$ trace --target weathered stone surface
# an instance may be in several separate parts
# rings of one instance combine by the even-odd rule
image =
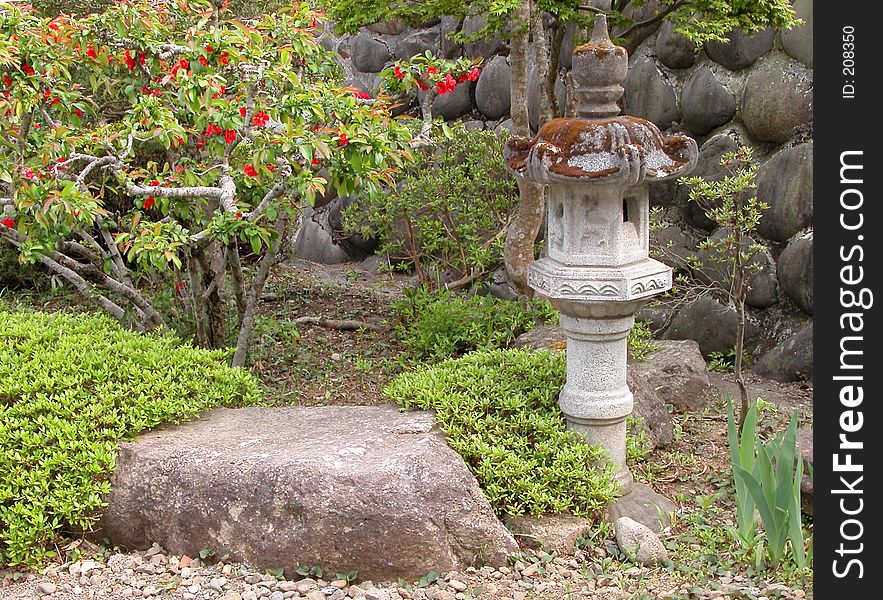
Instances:
[[[753,368],[754,372],[764,377],[784,382],[807,380],[813,380],[813,324],[810,322],[790,336],[765,353],[758,361]]]
[[[487,59],[504,49],[505,44],[498,34],[490,38],[478,40],[464,44],[465,54],[470,58],[474,58],[483,57]],[[486,27],[486,17],[483,13],[475,16],[468,16],[464,18],[461,31],[465,35],[470,35],[479,31]]]
[[[804,25],[791,29],[781,29],[781,38],[783,50],[790,56],[799,61],[809,68],[813,68],[813,0],[795,0],[793,6],[796,16],[804,21]]]
[[[701,146],[696,166],[690,176],[700,176],[710,181],[720,180],[727,175],[727,169],[720,164],[722,156],[737,149],[739,145],[738,141],[731,135],[727,133],[722,133],[712,137]],[[710,231],[716,228],[717,224],[706,216],[703,208],[689,199],[689,188],[684,185],[680,185],[676,192],[678,203],[684,207],[684,216],[688,223],[696,227]]]
[[[515,347],[524,347],[538,349],[564,349],[566,346],[566,338],[562,329],[558,326],[537,325],[526,332],[517,337],[513,345]]]
[[[813,94],[812,89],[812,73],[802,65],[781,54],[773,54],[764,64],[754,69],[747,79],[744,88],[741,105],[742,120],[749,133],[760,141],[783,143],[793,136],[797,127],[811,123],[812,117]]]
[[[429,51],[438,57],[440,50],[440,31],[437,29],[428,29],[426,30],[416,31],[405,36],[395,45],[394,55],[396,59],[409,59],[416,55]]]
[[[147,547],[156,540],[169,552],[196,556],[203,547],[260,569],[283,567],[288,574],[303,565],[324,565],[331,572],[357,570],[364,579],[414,579],[431,570],[461,570],[476,562],[505,564],[506,556],[518,550],[516,542],[495,516],[461,458],[447,446],[432,414],[419,412],[402,413],[393,405],[374,407],[307,407],[215,409],[193,423],[157,429],[121,446],[108,506],[101,521],[102,534],[125,547]]]
[[[674,32],[674,25],[667,21],[660,26],[655,45],[657,55],[661,62],[667,67],[675,69],[687,68],[693,65],[696,59],[696,44],[687,38]]]
[[[656,340],[660,347],[647,355],[645,362],[631,361],[628,366],[633,376],[655,392],[663,402],[672,404],[673,410],[679,413],[702,410],[716,393],[709,380],[706,364],[700,352],[700,345],[692,339],[678,340],[674,339]]]
[[[633,395],[634,401],[633,415],[641,420],[641,425],[647,433],[652,449],[666,446],[672,442],[674,435],[674,430],[671,416],[665,406],[664,402],[652,385],[635,373],[632,362],[627,373],[627,384]]]
[[[768,28],[751,35],[746,34],[740,30],[732,30],[725,35],[730,41],[726,43],[710,41],[705,44],[705,52],[711,59],[729,69],[734,71],[742,69],[751,65],[759,58],[771,50],[776,33],[774,29]]]
[[[695,70],[681,91],[681,104],[683,115],[683,125],[690,131],[699,135],[705,135],[717,127],[730,121],[736,115],[736,106],[735,99],[728,89],[718,81],[711,70],[706,66],[701,66]]]
[[[649,120],[663,130],[667,129],[676,121],[680,120],[676,94],[673,87],[659,69],[652,59],[646,57],[640,59],[630,67],[628,74],[623,84],[624,91],[623,98],[623,113]]]
[[[334,243],[331,233],[332,229],[328,221],[329,210],[316,210],[311,207],[305,207],[301,214],[301,223],[292,245],[292,253],[294,257],[321,264],[337,264],[346,262],[350,259],[344,249]]]
[[[373,32],[383,35],[400,35],[405,29],[405,23],[399,19],[393,19],[371,24],[367,26],[367,29]]]
[[[360,260],[373,253],[379,245],[379,237],[375,235],[367,235],[360,233],[348,233],[345,229],[343,223],[343,212],[357,200],[352,196],[345,196],[335,199],[328,208],[328,223],[331,237],[334,243],[342,248],[350,258]]]
[[[441,56],[445,58],[455,58],[463,54],[463,45],[453,41],[449,38],[448,34],[459,30],[460,24],[460,18],[449,16],[442,17],[440,26],[441,32],[440,42],[441,46]]]
[[[797,305],[804,312],[811,315],[813,311],[813,235],[809,234],[791,242],[780,255],[778,265],[779,282],[786,293]]]
[[[668,326],[674,313],[672,308],[660,305],[648,304],[641,308],[636,316],[636,320],[643,321],[647,323],[651,331],[655,334],[661,334]]]
[[[574,40],[577,30],[576,23],[570,22],[566,24],[564,40],[563,39],[559,54],[559,67],[569,70],[572,66],[572,62],[574,45]]]
[[[470,91],[473,85],[471,82],[465,82],[457,85],[453,92],[437,95],[432,107],[433,117],[439,116],[447,120],[456,118],[470,111],[472,107],[472,101]],[[421,89],[418,93],[418,99],[422,100],[425,93]]]
[[[748,305],[757,308],[765,308],[770,306],[778,300],[778,284],[775,264],[767,251],[756,252],[750,264],[759,269],[750,278],[746,301]],[[696,254],[701,265],[701,269],[698,274],[702,280],[718,285],[722,289],[728,289],[730,285],[731,269],[736,255],[732,252],[726,253],[699,249]],[[713,246],[721,243],[732,231],[728,228],[721,228],[708,238]],[[742,246],[742,252],[751,252],[750,247],[759,242],[748,235]]]
[[[779,151],[759,169],[757,180],[757,199],[770,207],[762,213],[757,231],[766,238],[781,242],[787,241],[799,231],[812,224],[813,214],[813,141]]]
[[[648,485],[641,483],[634,483],[628,493],[608,505],[606,519],[613,524],[620,518],[627,517],[656,533],[661,532],[670,525],[672,516],[676,513],[678,508],[676,504],[667,498],[656,492]]]
[[[620,517],[614,522],[615,536],[618,545],[625,554],[633,558],[636,563],[643,565],[651,565],[668,558],[668,553],[660,540],[652,530],[628,517]]]
[[[799,429],[797,435],[797,445],[800,455],[804,462],[804,473],[801,484],[801,499],[802,511],[807,514],[812,515],[814,507],[813,498],[813,481],[810,477],[808,472],[813,466],[813,429]]]
[[[650,232],[650,240],[653,257],[676,270],[685,268],[689,263],[689,257],[697,253],[695,246],[677,225],[670,225],[665,228]]]
[[[511,71],[505,57],[497,56],[490,60],[482,70],[475,89],[475,99],[477,107],[482,114],[489,119],[499,119],[509,115],[511,103],[510,86]]]
[[[531,515],[511,517],[506,520],[506,524],[516,539],[522,547],[546,551],[550,553],[556,552],[560,555],[573,555],[577,540],[592,530],[593,524],[589,519],[566,514],[553,514],[538,516]]]
[[[725,353],[733,349],[736,341],[737,319],[735,309],[730,306],[725,306],[711,297],[703,296],[685,305],[676,313],[663,337],[672,340],[694,340],[698,343],[701,353],[706,357],[715,352]],[[754,324],[749,321],[746,325],[746,340],[754,339],[758,332]],[[671,399],[663,397],[668,401]]]
[[[371,73],[375,73],[381,71],[390,57],[389,49],[385,43],[366,34],[360,34],[352,40],[351,47],[351,60],[354,68],[359,71]]]

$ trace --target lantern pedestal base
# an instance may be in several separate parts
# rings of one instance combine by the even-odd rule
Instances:
[[[648,485],[641,483],[633,483],[626,493],[608,506],[607,518],[612,524],[617,519],[624,516],[632,519],[646,526],[658,534],[671,523],[671,515],[677,511],[677,505],[667,498],[656,492]]]

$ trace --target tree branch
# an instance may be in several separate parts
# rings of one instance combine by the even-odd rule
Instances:
[[[625,38],[634,31],[652,26],[660,22],[673,12],[685,4],[687,0],[680,0],[670,5],[652,17],[643,21],[634,23],[621,33],[619,33],[617,37]]]

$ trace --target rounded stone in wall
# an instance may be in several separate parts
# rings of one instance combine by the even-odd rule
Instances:
[[[391,57],[387,45],[383,42],[376,39],[366,34],[360,34],[352,40],[351,47],[351,60],[354,68],[360,72],[375,73],[381,71],[387,62]]]
[[[736,139],[727,133],[723,133],[712,137],[703,144],[700,149],[696,167],[691,171],[690,176],[700,176],[710,181],[720,180],[727,174],[727,170],[720,163],[722,156],[737,149],[739,145]],[[685,185],[680,185],[677,190],[676,195],[678,203],[684,206],[684,215],[688,223],[693,226],[710,231],[716,228],[717,224],[706,216],[704,209],[695,202],[689,199],[689,188]]]
[[[559,54],[559,67],[570,70],[572,66],[573,51],[575,46],[574,41],[577,29],[576,24],[570,21],[565,27],[565,34],[561,46]]]
[[[813,215],[813,141],[779,151],[759,169],[757,180],[757,199],[770,207],[762,213],[758,229],[759,233],[768,239],[784,242],[812,223]]]
[[[727,352],[733,348],[736,342],[738,320],[735,309],[730,306],[726,306],[711,297],[703,296],[692,301],[680,308],[672,319],[671,323],[663,335],[663,339],[680,340],[691,339],[697,342],[703,355],[707,357],[714,352]],[[746,326],[746,342],[752,340],[759,333],[756,326],[748,322]]]
[[[696,59],[696,44],[684,36],[674,32],[675,25],[666,21],[661,25],[657,36],[655,48],[659,60],[667,67],[675,69],[687,68],[693,65]]]
[[[735,71],[751,66],[756,60],[771,50],[773,46],[776,31],[771,28],[767,28],[750,35],[738,30],[732,30],[724,36],[730,40],[726,43],[715,41],[706,42],[705,51],[709,58],[729,69]]]
[[[400,35],[405,29],[405,24],[402,20],[394,19],[368,25],[366,29],[382,35]]]
[[[779,256],[778,267],[778,278],[783,289],[787,294],[803,312],[811,315],[813,310],[813,237],[811,234],[792,241]]]
[[[795,0],[793,6],[796,16],[805,22],[799,27],[781,30],[781,38],[783,50],[790,56],[799,61],[809,68],[813,68],[813,0]]]
[[[416,31],[405,36],[395,45],[394,58],[404,60],[409,59],[416,55],[423,54],[428,50],[438,57],[440,49],[440,32],[436,29],[426,29],[428,30]]]
[[[741,105],[742,120],[749,133],[759,140],[776,143],[784,143],[794,135],[795,128],[812,122],[813,86],[812,73],[799,63],[778,52],[751,73],[745,83]]]
[[[813,380],[813,323],[809,322],[763,355],[753,368],[753,372],[763,377],[783,382],[806,380]]]
[[[455,90],[446,94],[440,94],[436,96],[432,107],[433,117],[439,116],[447,120],[456,118],[468,112],[472,107],[472,102],[470,92],[472,86],[472,82],[465,82],[456,85]],[[425,92],[418,90],[418,100],[422,101]]]
[[[477,83],[475,93],[475,99],[477,107],[482,114],[489,119],[498,119],[509,115],[511,103],[510,86],[511,70],[505,57],[495,55],[482,70]]]
[[[498,34],[488,39],[481,39],[464,44],[464,53],[470,58],[484,57],[486,59],[496,54],[505,48],[505,44]],[[487,22],[484,13],[479,15],[471,16],[464,18],[461,31],[464,36],[478,32],[485,28]]]
[[[441,18],[440,29],[440,47],[441,57],[450,59],[458,57],[463,53],[463,48],[462,44],[452,41],[448,36],[454,32],[459,31],[461,22],[458,18],[450,16],[445,16]]]
[[[646,57],[639,60],[629,68],[628,74],[623,84],[624,91],[623,98],[623,114],[635,116],[651,121],[663,130],[668,129],[672,124],[680,119],[675,90],[652,59]]]
[[[735,99],[728,89],[717,79],[712,71],[706,66],[701,66],[695,70],[683,88],[681,94],[681,108],[683,115],[683,124],[690,132],[700,135],[706,135],[715,128],[728,122],[736,115],[736,106]]]
[[[755,308],[766,308],[778,302],[778,285],[776,267],[768,253],[762,251],[756,253],[751,260],[751,265],[758,270],[752,274],[749,280],[749,288],[746,298],[746,303]],[[699,277],[724,289],[730,288],[730,272],[734,259],[733,254],[699,249],[696,255],[701,265]],[[716,231],[709,238],[713,245],[719,245],[732,231],[728,228],[721,228]],[[750,246],[758,242],[749,236],[742,246],[744,252],[751,252]]]

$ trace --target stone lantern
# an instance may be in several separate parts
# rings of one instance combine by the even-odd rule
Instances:
[[[671,268],[649,257],[649,212],[648,183],[679,176],[692,169],[699,153],[694,139],[678,136],[665,138],[653,123],[636,117],[619,115],[618,103],[628,68],[628,52],[610,42],[605,17],[597,14],[591,41],[574,49],[572,73],[575,117],[554,119],[545,124],[533,139],[512,137],[505,148],[506,165],[518,176],[547,186],[547,256],[531,264],[527,283],[559,309],[561,326],[567,338],[567,380],[558,400],[569,427],[582,435],[587,442],[600,445],[617,468],[621,494],[632,492],[632,476],[626,464],[626,419],[633,409],[633,397],[626,383],[627,337],[634,324],[634,315],[649,298],[672,288]]]

